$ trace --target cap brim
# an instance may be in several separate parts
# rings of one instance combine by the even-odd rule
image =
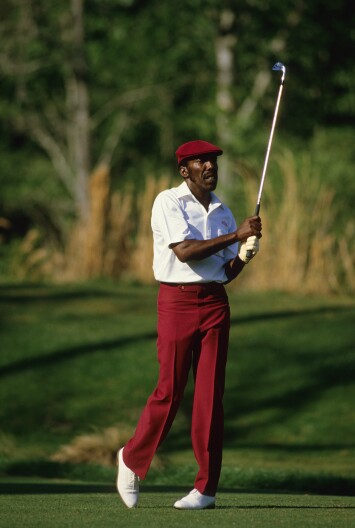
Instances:
[[[210,150],[212,151],[207,151],[195,153],[185,157],[181,159],[178,163],[180,165],[184,162],[198,158],[200,156],[204,156],[210,154],[212,154],[216,156],[219,156],[223,154],[223,151],[221,150],[215,151],[217,150]]]

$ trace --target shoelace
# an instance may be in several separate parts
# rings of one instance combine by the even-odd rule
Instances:
[[[130,487],[132,486],[134,490],[137,490],[138,488],[139,482],[139,478],[133,471],[129,471],[128,475],[127,476],[127,483]]]

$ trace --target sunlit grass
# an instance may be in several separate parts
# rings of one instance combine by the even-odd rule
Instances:
[[[24,526],[28,528],[63,528],[75,526],[79,528],[90,526],[100,527],[117,526],[144,528],[151,526],[158,528],[172,527],[177,528],[182,524],[188,528],[198,525],[209,527],[270,528],[281,526],[288,528],[300,527],[305,528],[340,528],[353,526],[355,499],[349,497],[319,496],[292,494],[259,493],[246,493],[240,490],[220,492],[217,497],[217,506],[215,510],[185,512],[175,510],[171,505],[184,494],[185,490],[179,487],[149,489],[142,493],[138,509],[129,510],[125,508],[112,488],[95,484],[52,482],[42,480],[22,481],[0,483],[0,489],[7,493],[0,497],[0,507],[2,523],[9,528]]]

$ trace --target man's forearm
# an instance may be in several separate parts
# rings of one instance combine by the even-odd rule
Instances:
[[[231,233],[207,240],[192,240],[188,239],[178,243],[169,246],[174,252],[177,257],[181,262],[185,263],[192,260],[201,260],[207,258],[233,244],[240,241],[246,240],[251,236],[261,237],[261,220],[257,215],[244,220],[237,230]],[[238,269],[239,264],[235,264]],[[236,269],[232,272],[235,273]]]
[[[204,240],[186,240],[179,243],[170,245],[177,257],[182,262],[187,262],[193,260],[202,260],[224,249],[234,243],[238,241],[238,237],[237,232],[226,234],[212,239]]]
[[[236,256],[236,257],[228,262],[225,266],[225,270],[228,281],[229,282],[236,278],[244,268],[245,264],[239,257],[240,256]]]

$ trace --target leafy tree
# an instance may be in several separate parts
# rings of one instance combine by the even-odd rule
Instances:
[[[175,2],[132,0],[67,0],[51,3],[41,0],[3,0],[0,6],[0,73],[3,96],[0,101],[0,121],[6,136],[1,140],[3,153],[2,172],[10,173],[14,158],[10,153],[16,147],[17,174],[13,181],[20,182],[27,170],[37,188],[55,189],[44,175],[56,175],[73,214],[85,220],[89,213],[87,181],[94,167],[102,163],[111,166],[115,185],[120,185],[123,178],[140,180],[142,173],[172,169],[174,161],[172,154],[176,145],[198,136],[222,142],[227,151],[246,157],[265,148],[265,130],[269,128],[276,97],[276,81],[270,67],[279,59],[287,65],[285,99],[279,119],[284,135],[300,141],[308,140],[319,127],[346,127],[354,120],[352,45],[354,37],[349,25],[353,8],[347,0],[339,0],[326,5],[321,1],[278,0],[182,0]],[[51,168],[41,154],[44,150],[51,163]]]

